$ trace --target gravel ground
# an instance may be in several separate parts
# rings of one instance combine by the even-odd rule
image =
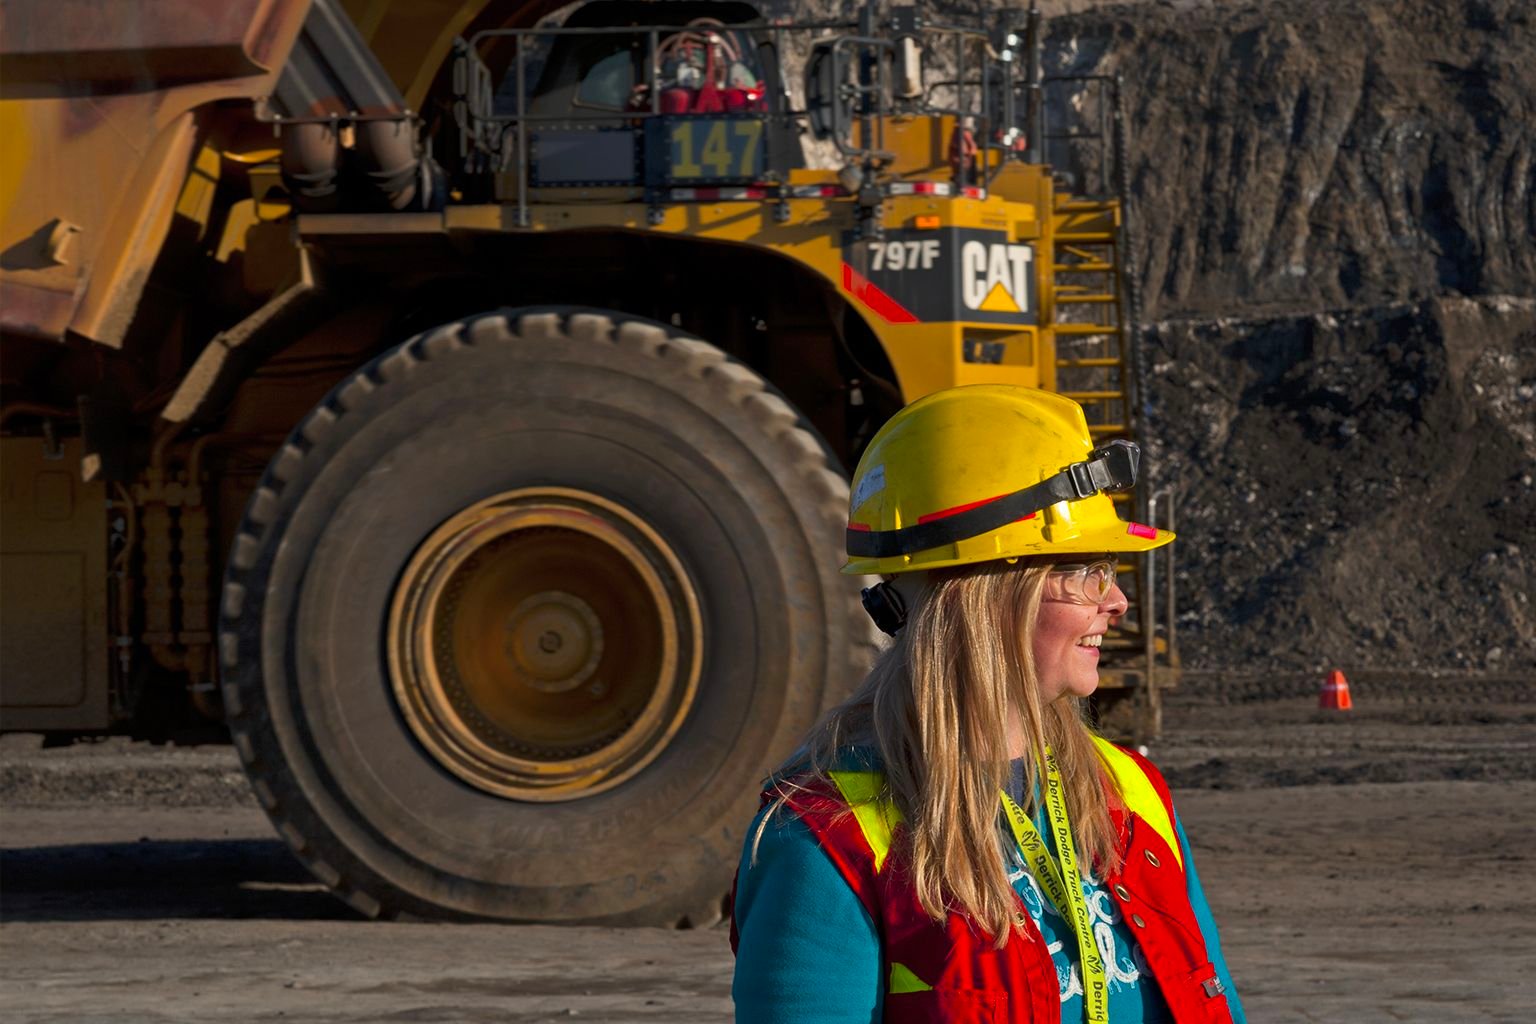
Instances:
[[[0,738],[0,1005],[15,1022],[372,1021],[729,1021],[731,960],[724,932],[411,924],[361,921],[302,873],[248,796],[232,751],[224,746],[156,747],[120,739],[45,749],[34,736]],[[1194,678],[1170,699],[1166,738],[1153,752],[1175,782],[1182,814],[1251,1020],[1269,1022],[1529,1021],[1536,1018],[1536,929],[1536,824],[1526,811],[1536,804],[1536,680],[1464,676],[1406,680],[1386,675],[1354,684],[1356,711],[1320,713],[1313,696],[1258,697],[1259,690],[1314,685],[1303,679]]]

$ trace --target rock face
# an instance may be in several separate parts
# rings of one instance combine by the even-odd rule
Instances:
[[[1132,140],[1129,166],[1134,208],[1142,228],[1139,273],[1147,315],[1232,314],[1241,310],[1379,304],[1441,295],[1531,294],[1536,276],[1536,9],[1526,0],[1279,0],[1260,4],[1136,4],[1053,18],[1049,24],[1049,69],[1123,75]]]
[[[1186,664],[1203,667],[1458,667],[1518,671],[1536,668],[1536,359],[1536,299],[1439,299],[1390,307],[1255,319],[1163,321],[1146,332],[1153,358],[1152,463],[1158,480],[1178,484],[1180,638]]]
[[[1186,664],[1197,667],[1457,667],[1530,672],[1536,656],[1536,248],[1536,10],[1525,0],[1276,0],[1262,4],[1148,4],[1101,8],[1051,20],[1049,65],[1053,70],[1121,74],[1132,135],[1129,179],[1140,236],[1136,270],[1149,326],[1151,473],[1179,487],[1181,644]]]

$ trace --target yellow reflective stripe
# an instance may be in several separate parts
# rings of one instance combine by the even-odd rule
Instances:
[[[893,962],[891,966],[888,990],[890,994],[912,993],[932,990],[932,986],[923,982],[912,971],[902,964]]]
[[[1108,741],[1094,736],[1101,757],[1109,768],[1127,808],[1151,826],[1165,841],[1182,869],[1182,853],[1174,825],[1161,798],[1148,777],[1134,759]]]
[[[873,854],[876,873],[882,869],[891,847],[893,829],[901,820],[901,814],[895,807],[878,799],[884,784],[884,775],[880,772],[829,772],[828,775],[850,807]]]

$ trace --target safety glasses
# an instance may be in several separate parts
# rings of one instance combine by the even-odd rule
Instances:
[[[1046,575],[1044,599],[1088,605],[1102,604],[1116,584],[1117,574],[1115,560],[1103,559],[1084,564],[1074,563],[1057,565]]]

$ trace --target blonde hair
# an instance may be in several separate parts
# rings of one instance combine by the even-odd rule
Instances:
[[[854,693],[826,715],[777,773],[780,794],[775,811],[808,775],[824,777],[847,747],[873,748],[883,762],[885,794],[904,816],[896,853],[913,880],[922,908],[937,921],[953,909],[969,917],[1002,947],[1014,931],[1024,935],[999,841],[999,791],[1008,779],[1009,708],[1016,710],[1030,753],[1024,760],[1026,798],[1043,779],[1046,747],[1056,756],[1081,869],[1104,875],[1120,866],[1120,854],[1107,803],[1111,789],[1084,717],[1083,701],[1067,695],[1047,705],[1041,698],[1028,629],[1037,620],[1049,560],[1027,559],[1015,564],[996,562],[931,572],[903,628]]]

